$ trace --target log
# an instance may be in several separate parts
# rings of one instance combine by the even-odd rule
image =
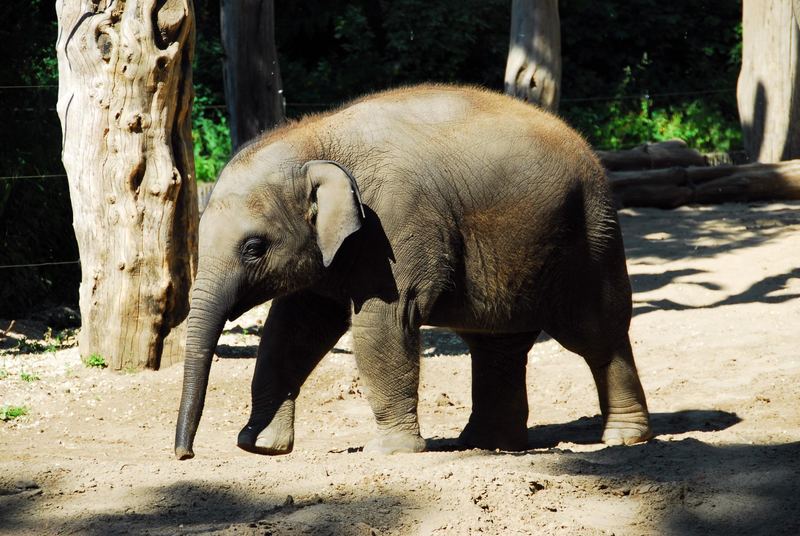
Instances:
[[[595,151],[606,169],[614,171],[652,169],[676,166],[704,166],[708,164],[706,158],[699,152],[691,148],[682,140],[676,139],[667,141],[643,144],[629,150],[613,151]]]
[[[800,200],[800,159],[773,164],[762,164],[758,163],[735,166],[731,165],[708,167],[675,167],[653,170],[608,172],[608,179],[618,207],[642,207],[673,208],[690,203],[709,204],[728,202],[746,202],[772,200]]]

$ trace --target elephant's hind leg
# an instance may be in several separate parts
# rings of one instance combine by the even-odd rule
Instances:
[[[347,329],[349,322],[349,311],[344,307],[325,298],[308,293],[297,293],[273,301],[262,333],[252,385],[252,407],[249,421],[239,434],[237,443],[240,448],[253,453],[272,455],[289,453],[293,450],[294,436],[294,416],[295,400],[303,383],[314,368]]]
[[[645,441],[652,437],[649,421],[649,415],[645,397],[637,372],[627,330],[627,318],[623,314],[621,322],[613,322],[615,315],[597,315],[593,320],[575,321],[570,329],[552,329],[547,332],[567,349],[582,356],[590,368],[595,381],[600,407],[604,422],[602,441],[610,445],[627,445]],[[595,326],[590,329],[584,329],[589,325]]]
[[[652,437],[649,421],[649,415],[643,389],[638,376],[628,336],[626,335],[606,351],[594,349],[583,354],[592,372],[597,388],[600,407],[604,421],[603,442],[609,445],[627,445],[646,441]]]
[[[472,366],[472,411],[468,423],[458,439],[462,444],[471,447],[517,451],[527,449],[527,430],[528,408],[526,382],[527,354],[538,336],[538,332],[508,335],[458,333],[470,347]]]

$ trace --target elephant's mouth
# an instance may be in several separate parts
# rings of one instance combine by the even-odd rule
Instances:
[[[258,303],[253,304],[245,303],[240,303],[232,307],[229,312],[227,316],[227,321],[233,321],[240,317],[258,304]]]
[[[263,292],[261,293],[251,291],[247,297],[238,301],[232,306],[228,312],[227,319],[229,321],[233,321],[253,308],[266,302],[274,296]]]

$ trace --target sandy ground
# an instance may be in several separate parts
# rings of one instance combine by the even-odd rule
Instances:
[[[469,361],[460,340],[445,331],[426,329],[419,418],[431,452],[375,458],[359,451],[375,427],[345,337],[311,376],[299,398],[295,451],[283,457],[261,457],[237,450],[234,438],[248,416],[250,380],[263,308],[228,326],[213,366],[206,410],[195,445],[196,459],[179,463],[173,458],[172,445],[182,369],[124,375],[82,366],[76,348],[30,355],[9,348],[21,331],[36,331],[37,325],[18,321],[0,356],[0,405],[25,405],[29,415],[0,424],[0,534],[306,534],[310,535],[547,534],[800,534],[800,203],[683,208],[674,211],[625,210],[621,214],[635,296],[632,340],[658,438],[644,445],[607,448],[598,443],[600,428],[596,395],[589,371],[581,359],[546,338],[535,345],[529,359],[530,451],[519,453],[454,450],[453,441],[469,416]],[[22,381],[22,372],[40,376],[39,381]]]

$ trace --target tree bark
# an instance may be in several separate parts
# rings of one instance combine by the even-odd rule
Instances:
[[[272,129],[284,121],[283,91],[275,42],[274,17],[274,0],[221,0],[221,30],[224,53],[223,72],[231,138],[233,150],[265,131]]]
[[[742,65],[737,87],[737,97],[745,147],[751,159],[760,162],[776,162],[800,157],[800,32],[798,26],[800,10],[800,0],[743,0],[743,32]]]
[[[59,85],[58,110],[63,131],[63,162],[68,175],[75,229],[81,260],[80,308],[83,320],[79,341],[82,356],[101,355],[112,369],[157,369],[180,360],[183,354],[183,323],[188,311],[188,294],[196,268],[197,248],[197,200],[191,139],[191,106],[193,98],[191,70],[194,42],[194,14],[191,0],[65,0],[57,1]]]
[[[756,163],[738,166],[677,167],[652,170],[608,172],[608,180],[619,207],[643,207],[674,208],[689,203],[710,204],[728,202],[745,202],[771,200],[800,200],[800,159],[771,164]]]
[[[642,144],[632,149],[615,151],[595,151],[605,168],[612,171],[652,169],[675,166],[701,166],[706,165],[706,158],[697,151],[688,147],[683,140],[676,139],[667,141]]]
[[[505,93],[528,102],[532,102],[552,111],[557,111],[560,97],[561,69],[560,24],[557,0],[512,0],[512,6],[509,50],[505,74]]]

